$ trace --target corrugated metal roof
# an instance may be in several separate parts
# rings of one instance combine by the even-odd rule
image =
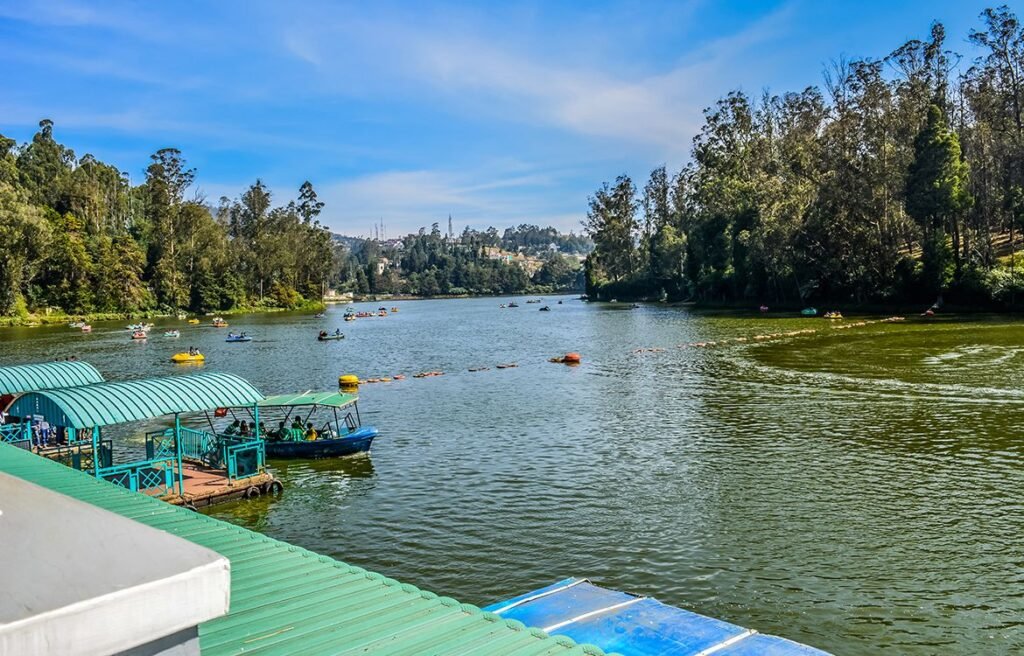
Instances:
[[[234,407],[254,404],[263,399],[263,395],[245,380],[232,374],[216,373],[197,374],[128,381],[109,382],[70,388],[41,390],[23,395],[12,404],[9,412],[20,417],[35,414],[44,416],[51,424],[76,428],[110,425],[164,416],[170,414],[208,410],[220,407]]]
[[[73,387],[103,382],[104,378],[91,364],[81,361],[57,361],[34,364],[4,367],[0,367],[0,395],[13,394],[48,389]]]
[[[351,394],[336,392],[307,392],[268,396],[259,403],[259,407],[321,406],[342,408],[358,401],[358,396]]]
[[[227,616],[200,625],[200,645],[203,656],[254,654],[264,656],[292,654],[421,656],[600,656],[605,653],[597,647],[577,644],[565,636],[550,637],[541,631],[458,602],[265,536],[107,483],[20,449],[0,444],[0,470],[166,531],[220,553],[231,561],[231,609]]]

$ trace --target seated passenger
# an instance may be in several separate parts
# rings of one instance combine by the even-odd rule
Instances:
[[[236,418],[231,425],[224,430],[223,435],[235,435],[239,434],[240,430],[240,422]]]
[[[305,433],[305,437],[307,441],[313,441],[317,439],[317,432],[314,427],[312,422],[308,422]]]

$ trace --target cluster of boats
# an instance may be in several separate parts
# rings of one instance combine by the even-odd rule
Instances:
[[[344,315],[344,321],[353,321],[358,318],[387,317],[389,313],[387,308],[382,306],[375,311],[356,311],[352,308],[348,308]],[[396,313],[400,310],[396,307],[392,307],[390,310],[391,313]]]
[[[499,305],[499,309],[514,308],[518,308],[519,306],[515,301],[511,301],[507,303],[508,304],[503,303]],[[530,299],[525,302],[528,304],[539,304],[543,302],[543,299]],[[545,305],[538,309],[541,311],[551,311],[550,305]],[[558,303],[559,305],[563,304],[563,300],[559,300]]]

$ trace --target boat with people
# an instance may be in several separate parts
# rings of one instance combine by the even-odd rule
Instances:
[[[130,324],[127,328],[127,330],[135,332],[138,331],[147,332],[154,327],[154,323],[139,323],[137,324]]]
[[[87,324],[83,325],[82,325],[80,329],[82,333],[91,333],[92,331],[92,326]]]
[[[142,330],[137,330],[132,332],[130,338],[133,340],[143,340],[147,339],[148,333]]]
[[[517,308],[520,306],[514,301],[510,301],[507,305],[508,308]]]
[[[801,310],[801,316],[817,316],[818,312],[816,308],[812,307],[808,307]]]
[[[176,330],[171,330],[164,332],[164,337],[169,338],[180,338],[180,331],[175,329]]]
[[[316,314],[315,313],[314,318],[318,319],[322,319],[326,317],[326,315],[324,312],[320,312]]]
[[[389,315],[388,314],[387,308],[383,307],[379,307],[377,312],[377,316],[381,317],[385,317]]]
[[[201,321],[197,318],[190,318],[192,319],[188,319],[187,323],[191,325],[198,325]]]
[[[824,318],[832,320],[839,320],[843,319],[842,313],[838,311],[832,311],[826,312],[823,316]]]
[[[219,328],[228,327],[229,323],[221,317],[215,317],[212,321],[212,325]]]
[[[399,308],[397,306],[393,306],[390,310],[391,313],[395,313],[399,312]]]
[[[546,311],[551,311],[551,308],[548,306],[546,305],[540,308],[539,307],[539,311],[545,312]]]
[[[195,347],[191,347],[188,351],[174,354],[170,359],[173,362],[179,364],[192,364],[203,363],[205,360],[205,356]]]
[[[74,321],[76,322],[71,322],[67,325],[71,328],[83,328],[86,324],[86,322],[82,321]]]
[[[242,332],[237,334],[233,333],[229,333],[225,340],[225,341],[230,343],[239,342],[248,342],[252,341],[252,337],[247,335],[245,332]]]
[[[270,396],[258,403],[260,419],[269,427],[265,433],[267,458],[318,458],[347,456],[368,451],[379,432],[375,427],[362,425],[359,413],[357,395],[341,392],[308,392]]]
[[[345,335],[338,329],[333,333],[328,333],[327,331],[323,330],[320,331],[317,337],[318,341],[327,341],[340,340],[345,338]]]

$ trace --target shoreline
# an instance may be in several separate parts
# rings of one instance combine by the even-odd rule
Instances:
[[[177,317],[178,312],[143,311],[145,312],[123,312],[68,314],[63,312],[46,314],[30,313],[22,317],[14,316],[0,317],[0,328],[29,328],[64,325],[74,322],[83,321],[88,324],[95,322],[120,321],[136,321],[148,319],[160,319]],[[263,307],[243,307],[220,311],[202,313],[182,312],[189,318],[199,318],[209,316],[230,316],[244,314],[256,314],[286,312],[323,311],[327,304],[320,302],[313,302],[293,308]]]

